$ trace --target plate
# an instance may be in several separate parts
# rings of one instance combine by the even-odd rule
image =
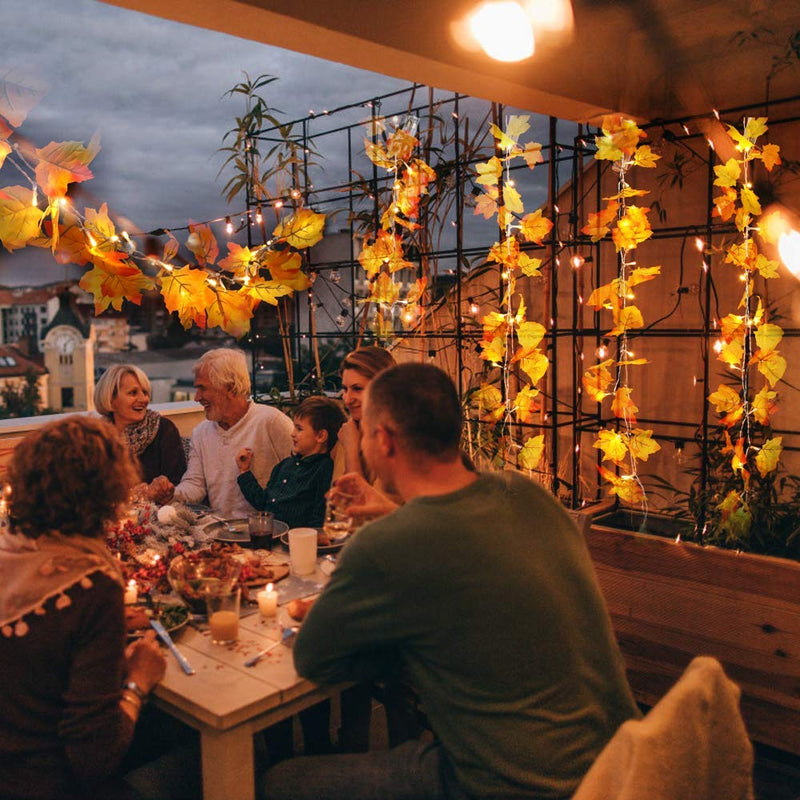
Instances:
[[[239,583],[250,588],[262,588],[267,583],[274,583],[286,577],[289,573],[290,569],[284,557],[279,554],[274,554],[269,551],[257,550],[255,551],[242,551],[232,556],[236,560],[252,569],[254,560],[258,560],[260,564],[257,568],[259,573],[252,578],[244,579],[240,578]]]
[[[188,622],[190,615],[190,609],[184,605],[174,604],[156,604],[153,608],[141,605],[126,607],[135,610],[142,610],[150,617],[161,619],[167,632],[171,634],[183,628]],[[132,639],[141,638],[146,632],[152,629],[149,624],[144,627],[127,630],[127,638]]]
[[[317,550],[317,554],[328,554],[337,552],[351,539],[353,535],[352,533],[331,544],[323,546],[318,545]],[[280,540],[283,545],[288,548],[289,547],[288,538],[288,529],[286,532],[280,535]],[[322,529],[316,529],[319,531]]]
[[[223,520],[209,524],[205,530],[213,534],[216,541],[239,543],[249,543],[251,540],[248,527],[248,522],[246,518],[236,518],[238,519]],[[275,519],[273,531],[273,539],[280,536],[288,531],[288,525],[281,521]]]

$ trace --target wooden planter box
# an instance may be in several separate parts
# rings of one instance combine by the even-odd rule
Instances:
[[[593,517],[585,536],[627,666],[629,680],[638,701],[653,706],[669,689],[695,655],[712,655],[722,662],[727,673],[742,689],[741,709],[751,739],[800,755],[800,562],[734,552],[616,528],[615,517],[631,520],[629,511]],[[659,526],[657,517],[649,525]]]

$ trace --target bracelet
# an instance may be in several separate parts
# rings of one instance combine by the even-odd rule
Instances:
[[[147,697],[147,693],[143,691],[135,681],[127,681],[124,685],[124,689],[132,692],[138,699],[142,703],[146,702]]]

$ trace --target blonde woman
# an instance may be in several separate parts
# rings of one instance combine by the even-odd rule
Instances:
[[[148,408],[151,396],[151,384],[146,374],[139,368],[129,363],[111,366],[97,382],[94,394],[95,409],[113,424],[127,442],[132,454],[138,459],[144,481],[149,483],[158,476],[165,475],[173,484],[180,481],[186,469],[186,459],[180,435],[176,426],[168,419]]]

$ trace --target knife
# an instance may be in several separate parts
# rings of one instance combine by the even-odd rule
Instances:
[[[164,627],[162,623],[157,620],[151,619],[150,624],[160,638],[173,654],[184,672],[188,675],[192,675],[196,672],[191,666],[186,659],[178,650],[166,629]]]
[[[293,626],[283,629],[281,639],[274,642],[244,662],[244,667],[249,667],[253,666],[265,655],[275,648],[280,644],[285,644],[295,636],[298,630],[299,629]]]

